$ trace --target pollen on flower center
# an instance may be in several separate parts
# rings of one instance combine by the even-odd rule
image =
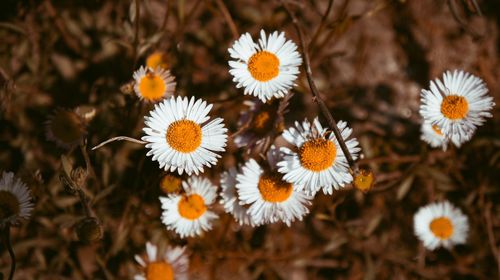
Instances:
[[[436,125],[432,125],[432,128],[435,133],[441,136],[443,135],[443,134],[440,128]]]
[[[261,82],[265,82],[270,80],[278,76],[279,72],[279,67],[280,61],[276,55],[267,51],[261,51],[251,56],[248,62],[248,68],[253,78]]]
[[[198,218],[205,213],[207,209],[204,200],[200,195],[196,194],[189,195],[184,195],[180,200],[178,206],[179,214],[183,217],[190,220],[194,220]]]
[[[433,220],[432,221],[429,226],[431,231],[433,232],[435,236],[443,240],[448,239],[453,233],[453,226],[449,218],[445,217],[440,217]]]
[[[153,262],[148,264],[146,268],[146,279],[149,280],[173,280],[174,278],[174,272],[172,267],[169,263],[165,262],[157,261],[159,262]]]
[[[469,110],[469,106],[467,101],[464,96],[452,95],[447,95],[443,100],[441,104],[441,113],[447,118],[453,120],[461,119],[465,118]]]
[[[307,169],[313,171],[321,171],[326,169],[330,167],[333,163],[336,157],[336,148],[333,142],[325,139],[318,138],[316,139],[309,140],[302,145],[299,150],[299,155],[300,161],[302,166]]]
[[[166,84],[164,80],[160,76],[150,72],[149,72],[139,81],[139,87],[140,95],[144,98],[148,100],[157,100],[161,98],[165,93],[166,88]]]
[[[2,220],[17,214],[19,214],[20,210],[20,206],[19,201],[15,195],[8,191],[2,191],[4,190],[0,191],[0,220]]]
[[[282,180],[282,176],[275,173],[265,174],[260,177],[258,185],[259,192],[260,192],[264,201],[275,203],[282,202],[287,200],[291,196],[292,192],[292,184],[289,183]]]
[[[201,145],[202,137],[202,131],[200,125],[190,120],[180,120],[174,122],[170,124],[167,130],[166,137],[167,143],[174,149],[179,152],[185,153],[189,153],[194,151]]]

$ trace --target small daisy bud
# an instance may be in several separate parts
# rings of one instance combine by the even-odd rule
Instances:
[[[166,54],[162,52],[157,51],[149,55],[146,60],[146,66],[150,68],[155,69],[158,67],[165,69],[169,68],[168,67],[167,61],[168,59]]]
[[[91,217],[87,217],[82,219],[76,224],[76,233],[78,238],[81,242],[88,243],[92,243],[100,240],[101,239],[103,234],[101,225],[100,224],[96,218]]]
[[[374,173],[369,170],[362,169],[355,175],[354,180],[354,184],[355,188],[363,192],[367,192],[372,188],[374,181]]]
[[[168,174],[162,178],[162,179],[160,183],[160,187],[162,191],[166,194],[176,193],[180,191],[181,189],[181,185],[182,181],[180,177],[174,175]]]

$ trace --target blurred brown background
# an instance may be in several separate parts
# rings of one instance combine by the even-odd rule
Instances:
[[[73,168],[86,166],[85,155],[78,146],[71,149],[60,148],[45,137],[45,123],[58,108],[90,113],[86,130],[87,149],[113,136],[124,135],[140,138],[144,115],[151,109],[152,104],[143,104],[133,95],[123,93],[123,87],[148,54],[157,50],[166,51],[171,71],[177,77],[177,94],[201,97],[214,104],[213,114],[223,117],[231,132],[237,131],[237,120],[247,96],[235,87],[228,72],[228,49],[237,34],[248,32],[256,37],[260,29],[285,31],[288,38],[299,43],[289,17],[279,1],[223,0],[183,0],[169,1],[139,0],[139,13],[134,1],[23,1],[3,0],[0,4],[0,170],[13,171],[29,185],[37,202],[32,219],[11,233],[18,267],[15,279],[130,279],[138,270],[133,254],[143,254],[146,240],[160,243],[187,244],[191,253],[190,272],[194,279],[498,279],[500,212],[498,175],[500,171],[499,106],[494,109],[494,117],[478,130],[474,138],[460,149],[434,150],[419,140],[419,91],[446,70],[462,69],[481,77],[487,84],[498,105],[499,99],[499,0],[478,1],[482,16],[471,1],[400,0],[345,0],[327,1],[288,1],[300,20],[309,44],[314,78],[335,118],[349,121],[366,157],[361,161],[377,174],[374,188],[365,194],[349,187],[330,196],[318,195],[305,221],[295,223],[289,228],[281,224],[250,228],[239,228],[229,215],[222,213],[213,230],[202,237],[182,241],[160,223],[159,181],[163,173],[140,145],[118,141],[88,154],[92,173],[83,185],[92,210],[103,226],[104,239],[89,245],[77,240],[74,226],[84,215],[77,196],[68,192],[59,179],[63,154]],[[461,208],[469,218],[471,226],[468,243],[451,250],[424,251],[413,233],[412,216],[420,206],[445,197]],[[302,72],[286,118],[286,125],[318,114]],[[246,158],[231,142],[219,165],[203,174],[218,184],[219,172]],[[2,246],[0,268],[4,275],[9,271],[10,259]]]

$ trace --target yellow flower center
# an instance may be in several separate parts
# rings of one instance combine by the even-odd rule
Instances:
[[[432,128],[435,133],[441,136],[443,135],[443,134],[440,128],[436,125],[432,125]]]
[[[58,112],[51,121],[50,126],[52,133],[56,139],[66,144],[73,143],[81,139],[85,132],[85,126],[82,120],[76,113],[69,111],[62,110]]]
[[[453,120],[461,119],[465,118],[469,110],[468,102],[463,96],[453,95],[449,95],[444,98],[441,104],[441,113],[447,118]]]
[[[189,120],[180,120],[174,122],[170,124],[167,130],[166,137],[168,144],[175,150],[182,153],[189,153],[194,151],[201,145],[202,137],[202,132],[201,128],[198,124],[193,121]]]
[[[330,167],[334,163],[336,156],[336,148],[333,142],[322,138],[315,139],[309,140],[302,145],[299,150],[299,156],[301,164],[303,167],[309,170],[318,172],[326,169]]]
[[[168,66],[167,61],[167,57],[165,53],[161,52],[155,52],[153,53],[147,57],[146,62],[146,66],[152,68],[152,69],[156,69],[158,67],[165,69],[167,69]]]
[[[15,195],[8,191],[2,191],[4,190],[0,191],[0,220],[2,220],[8,218],[12,216],[20,213],[20,206],[18,198]]]
[[[440,239],[445,240],[449,238],[453,233],[453,225],[450,219],[446,217],[441,217],[434,219],[430,224],[430,229],[434,234],[434,235]]]
[[[159,76],[152,72],[148,72],[139,82],[139,90],[142,97],[147,100],[157,100],[164,96],[166,89],[166,84],[164,80]]]
[[[261,82],[265,82],[270,80],[278,76],[279,72],[279,66],[280,62],[277,56],[267,51],[261,51],[251,56],[248,62],[248,68],[253,78]]]
[[[265,174],[261,175],[258,185],[259,192],[261,193],[263,199],[268,202],[276,203],[285,201],[291,196],[293,188],[291,184],[282,180],[282,175],[275,173]]]
[[[169,263],[165,262],[159,262],[161,261],[157,262],[153,262],[148,264],[146,268],[146,279],[149,280],[173,280],[174,278],[174,272],[172,267]]]
[[[179,214],[183,217],[190,220],[195,220],[204,214],[207,209],[204,200],[200,195],[196,194],[189,195],[183,195],[179,202],[178,207]]]
[[[163,192],[167,194],[173,193],[178,191],[181,187],[181,179],[178,177],[171,175],[165,175],[162,179],[160,183],[160,187]]]

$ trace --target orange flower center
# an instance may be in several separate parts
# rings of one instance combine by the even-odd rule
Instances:
[[[164,80],[159,76],[152,72],[148,72],[139,82],[139,90],[142,97],[147,100],[157,100],[163,97],[166,91],[166,84]]]
[[[146,62],[146,66],[152,68],[152,69],[156,69],[158,67],[165,69],[167,69],[168,66],[167,61],[167,57],[165,53],[161,52],[155,52],[153,53],[147,57]]]
[[[0,193],[0,220],[2,220],[8,218],[12,216],[20,213],[20,206],[18,198],[12,193],[8,191],[5,191],[1,190]]]
[[[453,233],[453,226],[450,219],[446,217],[441,217],[433,220],[430,224],[430,229],[434,234],[434,235],[440,239],[445,240],[449,238]]]
[[[182,153],[189,153],[194,151],[201,145],[202,139],[202,131],[200,125],[190,120],[180,120],[172,123],[168,127],[166,135],[167,143],[175,150]]]
[[[157,262],[153,262],[148,264],[146,268],[146,279],[149,280],[173,280],[174,278],[174,272],[172,267],[169,263],[165,262],[159,262],[161,261]]]
[[[167,194],[177,192],[181,187],[181,179],[178,177],[171,175],[165,175],[162,179],[160,183],[160,187],[163,192]]]
[[[333,142],[322,138],[315,139],[309,140],[302,145],[299,150],[299,156],[301,164],[303,167],[309,170],[318,172],[326,169],[330,167],[334,163],[336,155],[336,148]]]
[[[435,133],[441,136],[443,135],[443,134],[440,128],[436,125],[432,125],[432,128]]]
[[[449,119],[454,120],[461,119],[465,118],[469,110],[468,102],[463,96],[453,95],[447,95],[443,100],[441,104],[441,111],[444,116]]]
[[[261,193],[263,199],[268,202],[276,203],[285,201],[291,196],[293,188],[291,184],[286,182],[282,180],[282,175],[275,173],[269,174],[264,174],[260,177],[258,185],[259,192]]]
[[[196,194],[192,194],[190,195],[184,195],[180,200],[178,206],[179,214],[183,217],[190,220],[195,220],[204,214],[207,209],[206,205],[205,205],[204,200],[200,195]]]
[[[253,78],[261,82],[266,82],[276,77],[279,73],[279,66],[280,62],[277,56],[267,51],[261,51],[251,56],[248,62],[248,69],[251,74]]]

